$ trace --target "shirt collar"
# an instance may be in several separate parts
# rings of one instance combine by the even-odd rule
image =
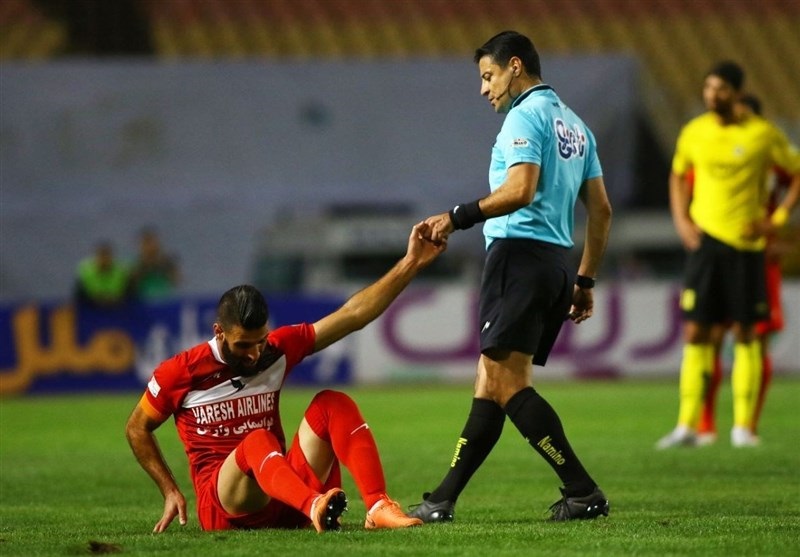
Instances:
[[[539,84],[528,89],[519,95],[511,104],[511,108],[513,108],[522,102],[526,98],[535,92],[549,90],[553,90],[552,86],[545,84]]]

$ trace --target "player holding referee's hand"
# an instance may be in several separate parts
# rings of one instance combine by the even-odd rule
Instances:
[[[212,338],[166,360],[154,370],[146,390],[127,421],[126,435],[137,461],[155,483],[164,498],[163,512],[152,531],[164,532],[177,517],[181,525],[187,522],[187,502],[159,446],[154,432],[172,416],[187,455],[196,496],[198,521],[204,530],[313,527],[319,532],[340,529],[340,517],[347,509],[348,499],[342,490],[341,465],[349,469],[367,509],[365,529],[403,528],[421,525],[422,521],[404,514],[400,505],[389,497],[375,440],[355,401],[344,393],[323,389],[311,401],[288,449],[279,409],[280,391],[293,368],[308,356],[323,349],[378,318],[421,270],[426,267],[446,248],[424,239],[429,233],[426,223],[417,223],[409,235],[406,254],[382,278],[350,297],[341,308],[313,323],[287,325],[268,330],[269,309],[263,295],[251,285],[240,285],[225,291],[218,304]]]

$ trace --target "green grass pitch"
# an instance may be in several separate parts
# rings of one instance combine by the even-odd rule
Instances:
[[[458,501],[455,523],[395,531],[364,531],[364,506],[347,473],[344,484],[351,503],[341,532],[318,535],[311,529],[295,531],[270,530],[205,533],[198,528],[185,458],[170,420],[159,431],[159,441],[190,503],[188,526],[173,524],[165,534],[153,535],[150,531],[162,512],[161,495],[132,457],[123,434],[124,423],[139,394],[32,397],[0,400],[0,556],[79,555],[108,552],[128,555],[177,556],[222,555],[321,555],[330,556],[425,555],[467,556],[528,555],[742,555],[800,555],[800,379],[776,377],[761,426],[762,447],[734,450],[728,441],[731,418],[730,385],[725,383],[719,405],[720,440],[711,448],[654,451],[654,442],[672,427],[677,411],[677,381],[545,382],[537,387],[559,412],[574,448],[611,500],[611,516],[591,521],[552,523],[546,520],[547,507],[558,498],[558,479],[507,421],[501,441]],[[345,388],[360,404],[381,449],[390,494],[405,506],[418,501],[422,492],[433,487],[446,470],[470,404],[471,386],[405,385],[388,388]],[[291,436],[313,391],[287,387],[282,396],[284,427]]]

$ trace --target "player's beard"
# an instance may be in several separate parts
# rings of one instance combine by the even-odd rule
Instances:
[[[268,355],[268,350],[264,351],[256,362],[252,365],[245,363],[244,359],[234,355],[228,345],[227,340],[223,340],[221,347],[221,354],[222,358],[231,369],[235,376],[251,377],[255,375],[266,367],[263,363]]]

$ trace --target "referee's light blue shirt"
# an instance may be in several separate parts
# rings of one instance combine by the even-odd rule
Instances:
[[[587,179],[602,176],[602,169],[597,155],[595,138],[583,121],[561,101],[553,89],[546,85],[539,85],[526,91],[514,101],[493,146],[489,176],[489,186],[493,192],[506,181],[509,168],[518,163],[531,163],[540,166],[540,176],[535,195],[531,204],[505,216],[488,219],[483,226],[487,249],[496,238],[529,238],[567,247],[573,247],[574,211],[577,196],[581,186]]]

